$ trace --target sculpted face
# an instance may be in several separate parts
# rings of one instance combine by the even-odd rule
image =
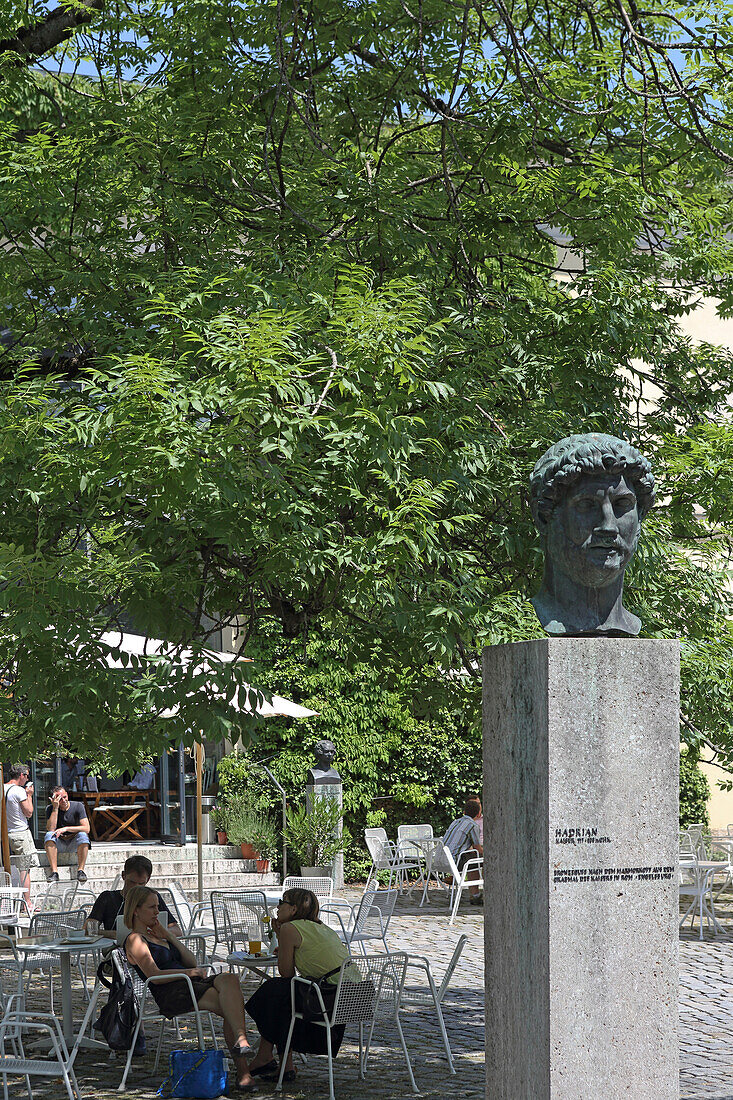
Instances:
[[[334,745],[328,741],[317,747],[316,754],[317,761],[325,768],[329,768],[332,764],[336,756],[336,750]]]
[[[547,552],[555,568],[577,583],[589,588],[602,588],[614,582],[624,570],[636,548],[640,531],[636,494],[620,473],[600,474],[581,478],[570,487],[561,502],[557,504],[547,524],[546,537]]]

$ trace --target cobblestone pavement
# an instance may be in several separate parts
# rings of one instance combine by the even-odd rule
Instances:
[[[416,908],[417,894],[400,900],[387,937],[390,949],[428,956],[438,983],[460,934],[470,936],[454,974],[444,1004],[444,1013],[458,1076],[451,1077],[434,1016],[420,1011],[406,1010],[400,1014],[416,1080],[422,1097],[440,1100],[452,1095],[483,1100],[483,967],[482,910],[463,904],[454,925],[449,928],[446,896],[443,892],[422,909]],[[412,1093],[396,1029],[383,1025],[374,1035],[366,1080],[358,1080],[358,1032],[349,1029],[335,1064],[335,1085],[337,1100],[363,1100],[366,1096],[378,1100],[403,1100]],[[77,1077],[84,1096],[108,1100],[120,1095],[117,1090],[124,1064],[120,1057],[81,1051],[76,1063]],[[306,1065],[298,1065],[298,1082],[284,1086],[284,1095],[293,1100],[328,1097],[328,1075],[326,1058],[310,1057]],[[154,1073],[154,1053],[134,1060],[125,1094],[143,1100],[152,1100],[165,1076],[166,1058]],[[61,1100],[65,1093],[61,1079],[50,1081],[33,1079],[33,1100]],[[30,988],[36,1008],[47,1010],[48,984],[37,977]],[[13,1100],[28,1096],[21,1078],[9,1088]],[[187,1045],[188,1036],[196,1031],[181,1028],[184,1041],[166,1041],[164,1050]],[[274,1084],[259,1083],[258,1096],[274,1096]],[[76,994],[76,1017],[80,1022],[84,1009],[79,990]],[[244,990],[246,996],[255,988],[251,982]],[[252,1042],[257,1036],[252,1025]]]
[[[458,1074],[451,1078],[433,1016],[408,1009],[401,1015],[417,1084],[423,1097],[439,1100],[455,1096],[484,1100],[483,1065],[483,970],[482,911],[463,904],[455,924],[449,928],[445,895],[435,894],[423,909],[416,908],[416,897],[400,899],[388,936],[390,948],[428,956],[438,982],[459,935],[466,933],[469,938],[450,985],[443,1009]],[[683,934],[680,944],[680,1098],[686,1100],[733,1100],[733,935],[699,940],[696,935]],[[334,1067],[337,1100],[404,1100],[412,1094],[396,1030],[384,1027],[375,1033],[366,1081],[358,1080],[356,1035],[349,1030]],[[85,1097],[114,1100],[124,1064],[118,1057],[82,1051],[77,1062],[78,1079]],[[165,1075],[167,1052],[174,1046],[187,1046],[193,1031],[183,1028],[181,1040],[167,1039],[164,1045],[166,1057],[158,1071],[153,1070],[154,1054],[134,1060],[125,1096],[152,1100]],[[284,1094],[293,1100],[328,1097],[328,1076],[325,1058],[312,1058],[299,1067],[298,1082],[285,1088]],[[33,1079],[33,1100],[60,1100],[65,1095],[61,1081]],[[39,1010],[47,1008],[47,984],[38,977],[32,986],[31,1001]],[[720,912],[725,926],[733,928],[733,895]],[[12,1100],[27,1096],[21,1080],[9,1087]],[[80,1020],[84,1010],[79,987],[76,991],[75,1016]],[[274,1096],[274,1086],[260,1082],[258,1096]],[[253,985],[245,986],[245,997]]]

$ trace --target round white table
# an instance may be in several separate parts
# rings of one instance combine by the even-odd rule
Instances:
[[[67,1046],[71,1050],[75,1042],[72,1002],[71,967],[72,959],[118,946],[115,940],[105,937],[90,937],[86,936],[77,940],[67,939],[53,939],[49,940],[44,937],[20,938],[15,941],[16,950],[27,955],[40,953],[49,954],[59,959],[62,996],[62,1029]],[[94,1048],[103,1047],[107,1045],[96,1040],[84,1038],[81,1045]]]
[[[262,978],[266,978],[270,976],[269,971],[275,968],[277,961],[277,955],[273,954],[257,955],[251,955],[245,951],[235,951],[227,956],[226,960],[229,965],[241,967],[251,971]]]

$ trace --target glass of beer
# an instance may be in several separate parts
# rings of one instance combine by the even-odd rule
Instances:
[[[262,939],[250,939],[248,942],[248,950],[251,955],[256,955],[260,953],[262,949]]]

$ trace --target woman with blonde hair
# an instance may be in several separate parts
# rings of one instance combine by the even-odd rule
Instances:
[[[329,983],[337,984],[340,966],[350,955],[335,931],[319,921],[319,905],[317,897],[310,890],[295,888],[286,891],[277,907],[277,918],[271,923],[278,936],[278,969],[280,976],[266,980],[246,1003],[246,1010],[256,1023],[262,1039],[256,1058],[249,1064],[252,1076],[262,1075],[264,1079],[276,1079],[279,1067],[273,1056],[276,1046],[282,1058],[292,1017],[291,982],[295,974],[314,979],[326,978]],[[296,1075],[292,1056],[294,1051],[316,1054],[327,1054],[326,1030],[310,1021],[296,1020],[283,1076],[283,1081],[293,1081]],[[331,1028],[332,1052],[336,1056],[343,1038],[344,1026]],[[361,974],[355,966],[350,980],[361,981]]]
[[[207,976],[206,969],[198,966],[195,957],[168,928],[161,925],[158,919],[159,907],[157,893],[144,885],[131,888],[125,900],[124,923],[131,930],[124,943],[125,955],[143,980],[156,975],[166,974],[166,981],[152,982],[149,989],[161,1013],[169,1019],[192,1010],[191,990],[181,975],[190,977],[195,1001],[199,1008],[222,1018],[225,1038],[235,1064],[237,1087],[240,1092],[254,1092],[257,1086],[252,1080],[245,1057],[253,1052],[247,1041],[244,1004],[238,977],[232,973]]]

